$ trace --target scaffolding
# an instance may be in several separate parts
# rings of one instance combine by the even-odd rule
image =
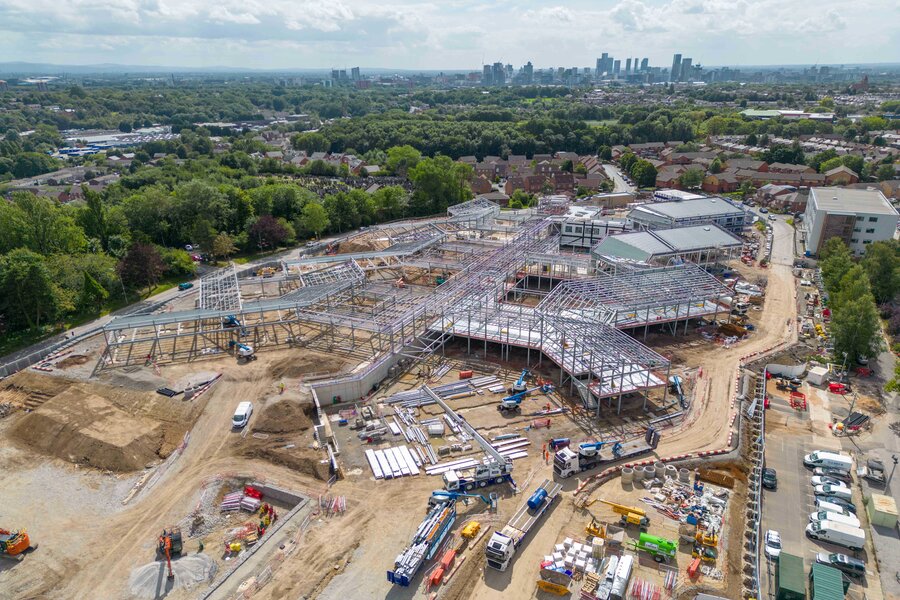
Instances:
[[[236,269],[233,262],[227,267],[216,270],[200,278],[199,283],[199,309],[215,311],[233,311],[241,309],[242,303]]]

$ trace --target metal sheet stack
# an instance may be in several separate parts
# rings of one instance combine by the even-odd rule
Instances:
[[[406,445],[377,450],[369,449],[365,452],[367,460],[376,479],[388,479],[406,476],[415,476],[419,475],[422,463],[420,455],[416,452],[411,451]]]

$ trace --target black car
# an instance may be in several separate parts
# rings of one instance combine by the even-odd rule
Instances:
[[[767,489],[773,490],[777,490],[777,474],[775,470],[770,468],[764,468],[762,474],[762,486]]]

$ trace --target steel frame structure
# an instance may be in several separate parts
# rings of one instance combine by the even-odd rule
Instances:
[[[213,311],[226,310],[240,310],[242,305],[240,293],[240,288],[234,263],[230,263],[228,267],[216,270],[200,278],[198,287],[199,301],[199,308]]]

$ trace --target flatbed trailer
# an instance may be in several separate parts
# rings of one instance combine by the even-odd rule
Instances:
[[[568,447],[560,450],[554,455],[554,474],[561,478],[567,478],[584,471],[609,463],[635,458],[651,452],[657,447],[659,438],[658,432],[651,428],[647,432],[644,438],[630,441],[615,445],[609,448],[602,448],[594,452],[584,452],[577,448]]]
[[[517,548],[542,516],[550,508],[560,492],[562,485],[546,479],[519,509],[501,531],[493,533],[485,548],[485,552],[488,566],[497,570],[504,571],[508,568]]]
[[[408,586],[424,563],[434,557],[456,520],[455,500],[449,500],[436,503],[416,530],[410,545],[401,552],[395,560],[394,569],[387,571],[387,578],[391,583],[404,587]]]

